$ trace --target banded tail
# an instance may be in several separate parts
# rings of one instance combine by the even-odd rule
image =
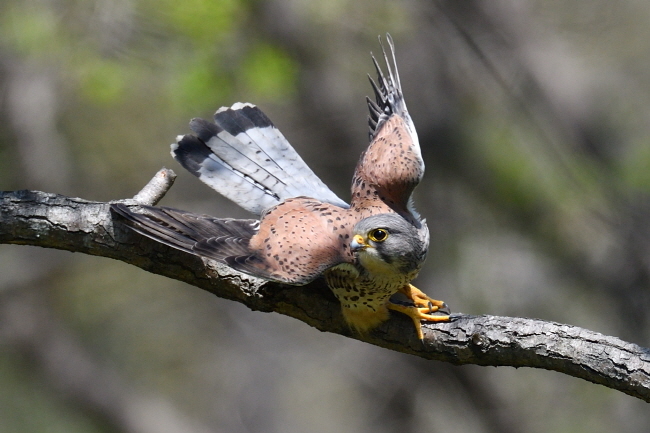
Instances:
[[[231,108],[223,107],[214,114],[214,123],[197,118],[190,121],[190,127],[194,133],[178,137],[171,151],[173,157],[184,167],[213,189],[245,209],[257,215],[289,198],[301,196],[309,197],[344,208],[350,207],[327,187],[307,165],[265,114],[257,106],[247,103],[236,103]]]

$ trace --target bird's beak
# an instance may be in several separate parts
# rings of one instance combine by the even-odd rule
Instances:
[[[357,234],[358,235],[355,235],[350,243],[350,248],[352,252],[355,252],[364,250],[370,246],[365,242],[365,241],[362,236]]]

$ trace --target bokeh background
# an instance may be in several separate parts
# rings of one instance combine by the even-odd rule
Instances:
[[[179,179],[161,204],[221,216],[248,216],[211,191],[170,159],[169,143],[187,131],[190,117],[209,118],[218,107],[245,100],[259,105],[328,185],[345,198],[354,165],[367,140],[365,95],[372,93],[365,74],[373,71],[368,52],[378,52],[377,35],[390,32],[395,40],[405,96],[418,131],[427,167],[426,179],[417,190],[417,206],[428,221],[432,237],[430,257],[416,284],[460,312],[542,318],[572,324],[650,347],[650,120],[650,2],[639,0],[367,1],[229,0],[3,0],[0,4],[0,190],[33,189],[101,201],[132,197],[162,165],[178,171]],[[633,397],[554,372],[526,369],[455,366],[422,360],[316,330],[287,316],[256,312],[188,286],[109,259],[6,244],[0,247],[0,432],[302,432],[640,432],[650,428],[650,409]]]

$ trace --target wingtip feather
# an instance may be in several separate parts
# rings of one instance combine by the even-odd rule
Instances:
[[[375,56],[371,52],[371,56],[377,75],[377,82],[369,76],[370,83],[374,92],[376,101],[376,107],[369,104],[370,114],[371,118],[377,117],[375,129],[371,129],[370,136],[371,141],[391,114],[395,114],[407,116],[407,112],[401,88],[400,78],[398,73],[395,52],[394,42],[391,36],[387,33],[386,38],[391,55],[392,63],[389,58],[381,36],[378,37],[387,71],[386,76]],[[380,109],[378,114],[376,108]]]

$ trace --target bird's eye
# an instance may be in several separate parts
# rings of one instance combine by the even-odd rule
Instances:
[[[386,240],[389,234],[387,230],[379,228],[378,229],[374,229],[370,231],[368,235],[369,239],[375,242],[382,242]]]

